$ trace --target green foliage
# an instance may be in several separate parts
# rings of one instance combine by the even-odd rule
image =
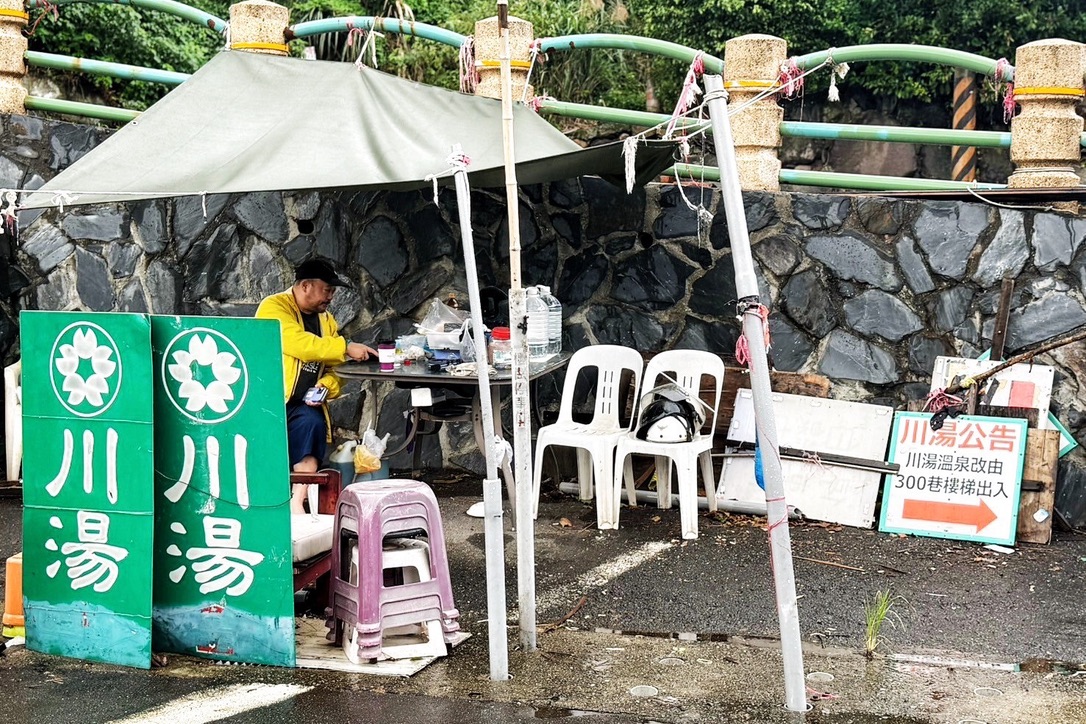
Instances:
[[[168,14],[112,4],[77,3],[60,6],[58,18],[46,13],[29,37],[29,49],[60,54],[190,73],[202,66],[223,44],[221,36],[207,28]],[[67,89],[102,96],[107,104],[143,110],[169,90],[166,86],[82,74],[52,73],[51,77]],[[204,1],[197,6],[224,19],[228,14],[227,3]],[[32,11],[32,24],[39,11]]]
[[[787,39],[791,56],[829,48],[868,43],[912,43],[960,49],[993,58],[1012,58],[1018,45],[1052,36],[1086,41],[1086,14],[1076,11],[1072,0],[1036,0],[1030,3],[1014,3],[1003,0],[972,0],[968,3],[952,3],[939,0],[703,0],[696,4],[678,0],[632,0],[632,11],[642,19],[645,35],[669,40],[720,55],[728,39],[749,33],[767,33]],[[878,95],[926,101],[949,94],[951,69],[922,64],[880,62],[869,67],[857,67],[847,81]],[[825,73],[819,82],[826,84]]]
[[[1049,36],[1086,40],[1086,13],[1078,12],[1076,0],[1036,0],[1026,4],[995,0],[973,0],[968,4],[928,0],[706,0],[696,3],[685,0],[513,0],[511,12],[534,23],[537,38],[586,33],[617,33],[662,38],[722,57],[726,40],[747,33],[769,33],[787,39],[790,56],[847,45],[874,43],[915,43],[961,49],[994,58],[1013,57],[1016,46]],[[192,73],[221,47],[224,39],[208,29],[173,16],[111,3],[78,3],[61,6],[59,20],[46,14],[30,37],[31,49]],[[655,94],[663,111],[670,111],[686,69],[683,64],[630,51],[582,50],[553,53],[533,70],[531,81],[539,95],[553,95],[561,100],[630,108],[645,108]],[[282,0],[290,6],[292,23],[328,17],[373,15],[415,20],[470,35],[476,21],[496,13],[494,0]],[[948,97],[951,69],[924,64],[880,62],[855,66],[841,88],[860,88],[887,101],[914,99],[926,101]],[[379,68],[408,78],[450,88],[458,87],[457,50],[432,41],[390,33],[375,39]],[[68,73],[52,73],[53,77],[70,89],[103,96],[105,102],[141,110],[167,91],[165,86]],[[361,47],[344,32],[292,42],[292,51],[300,54],[306,45],[314,45],[319,59],[354,60]],[[229,0],[197,0],[192,4],[226,19]],[[813,88],[826,85],[828,72],[810,78]]]

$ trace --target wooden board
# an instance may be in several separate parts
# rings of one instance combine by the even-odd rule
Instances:
[[[1017,542],[1048,544],[1051,538],[1052,517],[1054,513],[1055,486],[1060,445],[1060,434],[1058,430],[1046,430],[1030,429],[1028,436],[1017,527]],[[1026,490],[1038,486],[1041,490]]]

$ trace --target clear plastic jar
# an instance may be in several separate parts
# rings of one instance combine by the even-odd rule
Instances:
[[[508,370],[512,368],[512,348],[510,338],[510,329],[507,327],[495,327],[492,332],[492,337],[489,349],[490,363],[495,369],[502,370]]]

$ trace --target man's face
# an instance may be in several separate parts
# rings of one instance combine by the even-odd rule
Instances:
[[[301,292],[297,299],[299,307],[304,313],[321,313],[327,311],[335,292],[335,287],[320,280],[305,280],[300,283],[299,288]]]

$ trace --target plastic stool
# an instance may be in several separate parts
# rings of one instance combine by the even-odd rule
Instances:
[[[458,613],[453,600],[441,517],[434,494],[425,483],[398,479],[355,484],[343,489],[337,507],[333,542],[329,607],[326,624],[333,639],[339,641],[342,634],[340,623],[348,630],[357,629],[357,651],[359,659],[375,659],[380,654],[383,632],[394,627],[439,621],[444,641],[450,644],[459,628]],[[386,539],[418,528],[426,533],[428,548],[428,576],[419,575],[419,581],[390,586],[384,584]],[[357,575],[352,583],[350,548],[353,538],[357,553]]]
[[[7,559],[6,564],[5,606],[2,622],[2,636],[9,638],[25,636],[25,620],[23,607],[22,582],[22,553],[20,552]]]
[[[426,623],[384,628],[380,656],[394,659],[405,658],[445,656],[447,652],[440,622],[434,619]],[[422,541],[405,539],[387,539],[384,545],[382,554],[384,579],[387,584],[390,573],[399,572],[402,578],[401,584],[417,583],[430,580],[429,545]],[[357,665],[361,660],[357,644],[357,627],[343,627],[340,632],[343,648],[348,660]],[[349,544],[351,555],[350,584],[358,584],[358,555],[357,540],[352,539]]]

